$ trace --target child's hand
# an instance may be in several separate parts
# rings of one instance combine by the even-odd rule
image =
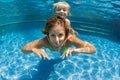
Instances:
[[[70,48],[62,54],[62,59],[65,59],[63,58],[68,57],[69,54],[71,56],[74,49],[72,48]]]
[[[50,57],[49,59],[48,54],[43,50],[45,49],[40,49],[34,48],[31,50],[35,53],[41,58],[43,57],[44,59],[48,59],[49,61]]]

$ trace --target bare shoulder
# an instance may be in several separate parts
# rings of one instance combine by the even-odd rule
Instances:
[[[77,47],[83,47],[85,43],[86,42],[74,36],[71,35],[67,38],[69,39],[67,40],[69,44],[74,45]]]
[[[71,42],[85,42],[75,36],[71,35],[68,37],[68,40]]]
[[[47,43],[47,38],[46,37],[44,38],[35,40],[26,44],[24,47],[38,47],[39,48],[45,46],[48,42]]]
[[[69,19],[66,18],[65,20],[67,24],[70,24],[71,23]]]
[[[47,37],[40,39],[37,41],[36,41],[39,47],[46,46],[48,43]]]
[[[95,50],[95,49],[94,45],[86,41],[84,41],[74,36],[70,36],[67,41],[68,41],[67,44],[73,45],[77,47],[78,48],[83,47],[81,48],[86,47],[90,47],[90,48]]]
[[[70,22],[70,20],[66,18],[66,20],[65,18],[66,22]]]
[[[67,26],[70,27],[71,27],[71,25],[70,20],[66,18],[65,21]]]

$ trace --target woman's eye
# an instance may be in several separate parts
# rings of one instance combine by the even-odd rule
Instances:
[[[55,37],[54,33],[53,35],[50,36]]]
[[[59,37],[62,37],[63,35],[64,34],[59,34]]]
[[[55,35],[52,35],[52,37],[55,37]]]

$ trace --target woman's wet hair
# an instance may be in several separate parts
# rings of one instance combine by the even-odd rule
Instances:
[[[70,26],[68,25],[67,24],[65,20],[65,18],[59,17],[51,17],[53,18],[49,18],[46,23],[45,28],[41,31],[48,36],[49,34],[49,32],[55,25],[61,25],[63,28],[64,26],[66,37],[68,37],[70,30]],[[56,27],[57,27],[58,26],[56,26]]]

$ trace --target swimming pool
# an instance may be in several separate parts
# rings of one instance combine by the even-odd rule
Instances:
[[[22,53],[21,51],[21,47],[26,43],[45,36],[41,32],[41,31],[45,24],[45,20],[50,16],[51,10],[46,11],[47,7],[52,7],[52,5],[54,1],[50,0],[44,1],[34,0],[24,1],[8,0],[4,0],[7,2],[3,2],[0,0],[0,6],[6,6],[1,9],[0,16],[0,80],[119,80],[120,78],[120,56],[119,29],[119,15],[117,15],[117,11],[113,13],[112,11],[107,13],[109,13],[109,15],[105,15],[101,18],[102,15],[103,16],[102,12],[98,17],[98,14],[91,16],[93,14],[90,14],[89,9],[87,12],[84,10],[87,6],[88,8],[88,3],[89,1],[89,7],[90,11],[94,11],[92,7],[97,6],[97,3],[100,3],[99,6],[112,7],[109,5],[112,4],[116,5],[115,11],[116,10],[118,5],[120,5],[118,2],[108,0],[102,1],[98,1],[98,2],[95,0],[91,1],[87,0],[85,1],[81,1],[80,0],[81,6],[79,5],[79,1],[77,0],[72,1],[66,0],[67,1],[71,4],[73,9],[71,11],[72,15],[73,14],[70,18],[72,22],[72,27],[76,30],[77,30],[79,34],[77,36],[83,40],[89,41],[90,42],[96,46],[97,50],[98,51],[94,54],[89,55],[87,54],[83,54],[73,55],[64,60],[61,60],[57,54],[59,54],[59,52],[52,52],[46,49],[47,52],[51,58],[51,60],[40,60],[37,56],[33,54],[27,55]],[[80,8],[81,12],[80,10],[81,15],[78,16],[79,12],[79,10],[77,14],[77,12]],[[90,2],[91,3],[93,3],[94,1],[94,6],[91,6]],[[40,16],[45,12],[45,16]],[[105,2],[110,2],[106,5]],[[37,10],[43,11],[42,13]],[[113,25],[118,24],[116,27]],[[84,15],[83,17],[83,13],[86,13]],[[118,20],[116,21],[114,23],[114,20]],[[102,6],[103,2],[104,5]],[[37,13],[34,12],[38,11]],[[30,6],[32,5],[33,7]],[[104,8],[100,9],[101,10]]]

